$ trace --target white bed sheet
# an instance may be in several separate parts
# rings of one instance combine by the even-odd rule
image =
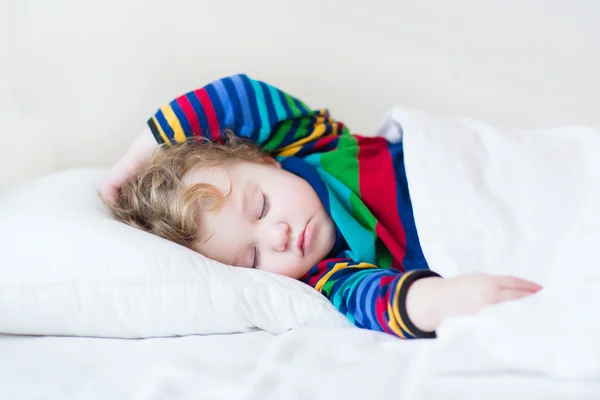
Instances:
[[[596,399],[600,397],[600,382],[552,379],[540,375],[498,370],[485,373],[464,374],[447,367],[453,361],[449,358],[442,373],[431,362],[440,362],[440,357],[455,357],[461,350],[455,345],[450,353],[441,341],[404,341],[382,334],[361,330],[330,330],[304,329],[291,331],[278,336],[263,332],[241,334],[133,340],[63,337],[0,336],[0,399],[112,399],[329,399],[478,399]],[[465,355],[469,354],[467,343],[463,343]]]

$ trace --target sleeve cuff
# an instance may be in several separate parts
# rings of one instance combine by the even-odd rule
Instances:
[[[431,339],[436,338],[436,332],[425,332],[416,327],[409,317],[406,308],[406,299],[408,290],[413,283],[422,278],[435,277],[441,277],[440,275],[430,270],[416,270],[414,271],[410,271],[405,274],[409,275],[405,279],[400,289],[399,298],[401,304],[399,308],[400,316],[408,329],[417,338],[429,338]]]
[[[151,118],[146,122],[149,127],[156,141],[159,145],[161,145],[165,144],[165,142],[160,133],[153,118]]]

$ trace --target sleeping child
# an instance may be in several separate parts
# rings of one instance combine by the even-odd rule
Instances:
[[[275,87],[244,75],[236,75],[223,78],[179,97],[159,109],[147,122],[147,127],[113,168],[108,179],[101,188],[101,195],[117,220],[180,244],[222,263],[243,268],[253,268],[298,279],[321,293],[357,327],[384,332],[403,338],[434,338],[436,329],[446,317],[473,312],[487,305],[520,298],[541,290],[538,284],[514,277],[473,274],[445,279],[430,269],[420,244],[405,170],[402,142],[392,143],[381,137],[368,137],[352,134],[343,123],[332,118],[326,109],[312,110],[302,102]]]

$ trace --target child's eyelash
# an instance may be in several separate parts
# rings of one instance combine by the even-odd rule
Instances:
[[[268,213],[270,208],[270,201],[268,196],[264,193],[262,194],[263,198],[263,204],[259,219],[263,219]],[[256,268],[259,263],[259,258],[260,252],[259,254],[258,248],[255,248],[253,261],[252,268]]]
[[[263,198],[263,204],[259,219],[263,219],[268,213],[270,208],[270,201],[268,196],[264,193],[262,194]],[[255,247],[252,268],[256,268],[259,263],[260,255],[258,248]]]
[[[265,194],[263,192],[263,205],[259,219],[263,219],[268,213],[270,208],[270,204],[269,197]]]
[[[253,265],[252,263],[252,268],[256,268],[259,262],[259,253],[258,248],[255,248],[254,254]]]

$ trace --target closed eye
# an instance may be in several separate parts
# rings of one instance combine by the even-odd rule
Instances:
[[[263,204],[259,219],[263,219],[268,213],[270,208],[270,204],[269,197],[265,194],[263,192]]]
[[[252,268],[256,268],[258,266],[259,262],[259,258],[260,254],[258,248],[255,247],[254,256],[252,266]]]

